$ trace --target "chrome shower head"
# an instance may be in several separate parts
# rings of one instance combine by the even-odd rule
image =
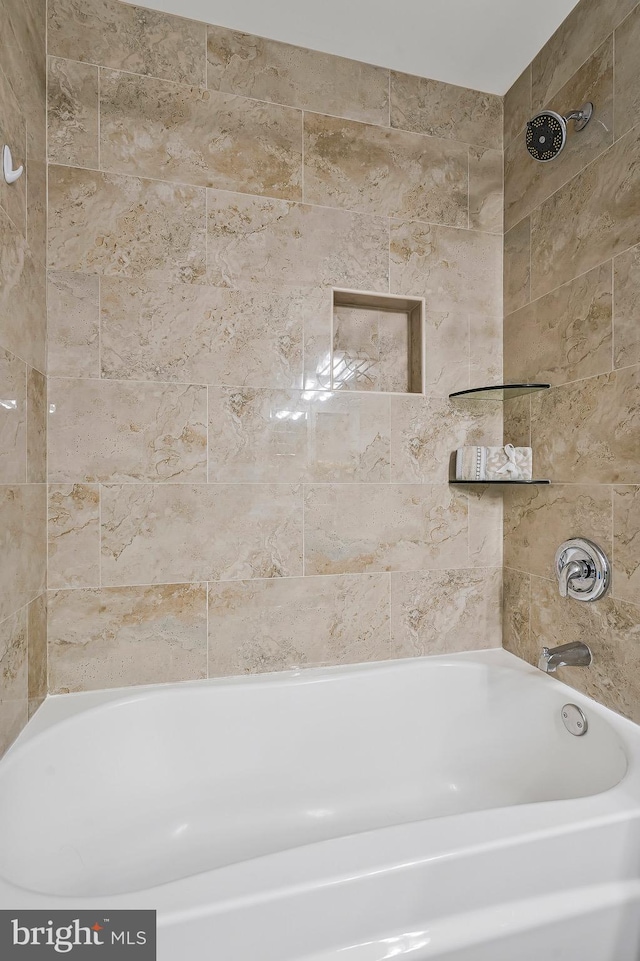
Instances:
[[[575,122],[576,132],[584,129],[591,119],[593,112],[593,103],[587,102],[581,109],[573,111],[563,116],[553,111],[544,111],[536,115],[532,120],[527,123],[526,136],[526,144],[529,154],[536,160],[540,162],[548,162],[556,158],[565,146],[567,134],[567,123],[570,119]]]

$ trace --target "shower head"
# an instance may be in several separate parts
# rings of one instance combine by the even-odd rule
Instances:
[[[553,111],[544,111],[536,115],[532,120],[527,123],[526,136],[526,144],[529,154],[536,160],[542,162],[548,162],[556,158],[565,146],[567,134],[567,123],[570,119],[575,122],[575,131],[582,131],[590,121],[593,114],[593,104],[589,102],[583,105],[581,109],[569,112],[565,117]]]

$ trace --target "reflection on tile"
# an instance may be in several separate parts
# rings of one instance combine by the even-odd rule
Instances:
[[[629,486],[613,488],[613,566],[612,589],[615,596],[637,603],[640,596],[640,488]]]
[[[329,350],[330,292],[309,288],[288,288],[284,290],[261,288],[234,290],[192,285],[139,284],[117,278],[103,278],[101,282],[102,325],[101,334],[102,375],[107,378],[176,381],[217,385],[294,388],[302,386],[303,334],[308,325],[326,331],[325,341],[317,344],[321,357],[314,353],[314,343],[309,343],[309,366],[314,369],[324,363]]]
[[[369,485],[365,497],[358,485],[333,486],[333,485],[307,487],[305,505],[305,574],[334,574],[378,571],[444,569],[467,566],[468,523],[466,498],[446,486],[414,485],[393,486]]]
[[[531,66],[528,66],[514,83],[504,97],[504,142],[505,148],[518,136],[524,133],[525,124],[533,115],[531,103]]]
[[[529,627],[530,609],[531,578],[529,574],[504,567],[503,572],[503,645],[506,650],[532,664],[537,664],[538,657],[540,652],[532,646]]]
[[[15,484],[24,483],[26,478],[26,435],[27,427],[26,364],[9,351],[0,350],[0,484]]]
[[[49,437],[49,478],[52,483],[115,481],[206,481],[206,387],[150,384],[53,378],[49,384],[49,398],[54,411],[50,416]]]
[[[475,568],[501,567],[503,562],[503,491],[491,486],[483,486],[468,487],[469,564]]]
[[[298,110],[217,92],[124,73],[102,70],[100,80],[100,158],[102,169],[154,178],[290,199],[302,199],[302,114]]]
[[[0,147],[6,143],[11,147],[14,166],[25,165],[27,144],[25,119],[23,111],[4,71],[0,66]],[[0,176],[0,205],[22,235],[26,237],[26,213],[27,198],[26,176],[11,185],[7,184],[4,176]]]
[[[483,147],[502,149],[502,99],[498,96],[425,78],[391,71],[391,126],[434,136],[450,138]]]
[[[384,125],[388,125],[389,115],[388,94],[389,70],[356,61],[216,26],[209,26],[208,31],[208,88],[319,112]]]
[[[22,235],[0,208],[0,313],[0,345],[9,350],[32,366],[44,372],[45,368],[46,318],[44,269],[33,257]]]
[[[531,253],[530,218],[527,217],[504,235],[504,309],[505,315],[515,311],[529,302],[530,298],[530,263]]]
[[[532,296],[537,297],[624,250],[640,242],[640,129],[639,125],[618,141],[604,154],[597,158],[576,177],[563,187],[531,214],[532,249]]]
[[[389,576],[385,574],[363,574],[356,576],[299,577],[271,580],[241,581],[209,585],[209,676],[251,674],[330,664],[383,660],[390,656],[389,630]]]
[[[163,282],[201,283],[205,270],[205,191],[201,188],[158,182],[82,169],[50,165],[49,170],[49,265],[56,269],[153,279]]]
[[[505,378],[507,382],[518,382],[530,380],[556,385],[605,372],[611,370],[612,332],[612,269],[609,261],[504,318],[504,334]]]
[[[280,391],[245,388],[209,388],[209,481],[230,483],[265,482],[383,482],[389,480],[389,399],[381,396],[347,396],[326,391]]]
[[[201,84],[205,83],[206,53],[206,24],[173,16],[157,11],[130,5],[114,0],[50,0],[48,10],[48,42],[50,54],[157,77],[184,83]]]
[[[396,573],[391,575],[392,645],[393,657],[435,655],[499,647],[501,642],[501,570],[463,570]]]
[[[99,277],[62,271],[49,271],[47,293],[48,337],[48,376],[99,377]]]
[[[333,335],[333,384],[340,390],[406,392],[410,389],[410,322],[406,312],[335,305],[334,310]]]
[[[156,485],[106,486],[102,488],[102,583],[108,585],[208,580],[227,580],[301,575],[302,571],[302,491],[291,485]]]
[[[469,227],[501,234],[503,227],[503,155],[501,150],[470,147],[469,152]]]
[[[614,367],[624,367],[640,363],[640,325],[638,321],[637,306],[640,301],[640,247],[635,247],[614,259]]]
[[[610,488],[598,485],[588,486],[574,484],[554,484],[547,486],[510,487],[504,495],[505,566],[521,570],[544,577],[555,579],[555,552],[563,541],[576,536],[585,536],[599,544],[607,555],[611,556],[612,509]]]
[[[0,622],[0,757],[5,753],[27,722],[28,718],[28,677],[27,630],[26,609],[23,609]]]
[[[273,285],[295,284],[316,287],[329,285],[366,290],[386,291],[388,287],[388,221],[363,214],[225,192],[209,190],[207,194],[208,206],[208,281],[216,286],[239,287],[254,283]]]
[[[615,33],[615,135],[617,139],[637,124],[640,108],[640,64],[638,54],[640,47],[640,7],[636,7],[634,11],[618,28]]]
[[[594,604],[569,603],[560,597],[555,582],[533,577],[532,584],[531,625],[532,641],[539,651],[543,645],[552,646],[573,641],[588,641],[593,653],[593,661],[588,670],[570,668],[560,669],[556,675],[558,679],[640,724],[640,607],[608,596]]]
[[[48,508],[48,588],[100,586],[100,501],[99,486],[86,484],[62,485],[49,484]]]
[[[47,594],[43,593],[29,604],[27,617],[28,627],[28,680],[29,718],[33,715],[43,701],[47,694]]]
[[[30,367],[27,370],[27,461],[26,465],[27,483],[46,483],[47,477],[47,385],[45,376],[37,370]]]
[[[93,65],[49,57],[48,94],[48,162],[96,168],[99,164],[98,135],[98,68]]]
[[[468,226],[468,152],[465,146],[412,133],[314,114],[305,114],[304,127],[305,146],[304,197],[306,202],[361,211],[379,215],[426,221],[457,226]]]
[[[95,590],[52,591],[49,602],[48,646],[51,694],[144,684],[163,683],[206,678],[207,664],[206,614],[206,584],[184,584],[149,587],[130,587]]]
[[[2,563],[0,567],[0,619],[5,618],[34,599],[46,588],[46,491],[44,485],[22,485],[16,486],[0,486],[0,545],[2,549]]]
[[[640,367],[636,366],[532,395],[532,444],[541,476],[549,477],[558,482],[575,483],[576,478],[585,483],[640,483],[640,461],[638,457],[638,433],[640,421]]]
[[[424,296],[429,310],[457,309],[500,316],[502,307],[500,292],[502,256],[502,238],[487,233],[413,222],[398,222],[391,225],[391,291],[407,295]]]
[[[598,0],[581,0],[534,59],[532,66],[532,107],[536,111],[543,107],[570,78],[633,8],[638,0],[607,0],[606,4]]]

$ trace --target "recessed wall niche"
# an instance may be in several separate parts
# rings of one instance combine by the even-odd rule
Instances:
[[[330,387],[335,390],[405,393],[422,393],[424,389],[424,299],[339,289],[334,289],[333,294]]]

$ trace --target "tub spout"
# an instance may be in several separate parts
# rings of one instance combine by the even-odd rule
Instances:
[[[577,666],[588,667],[592,661],[592,656],[590,648],[582,642],[572,642],[552,649],[544,646],[539,659],[538,668],[546,673],[554,673],[560,666]]]

